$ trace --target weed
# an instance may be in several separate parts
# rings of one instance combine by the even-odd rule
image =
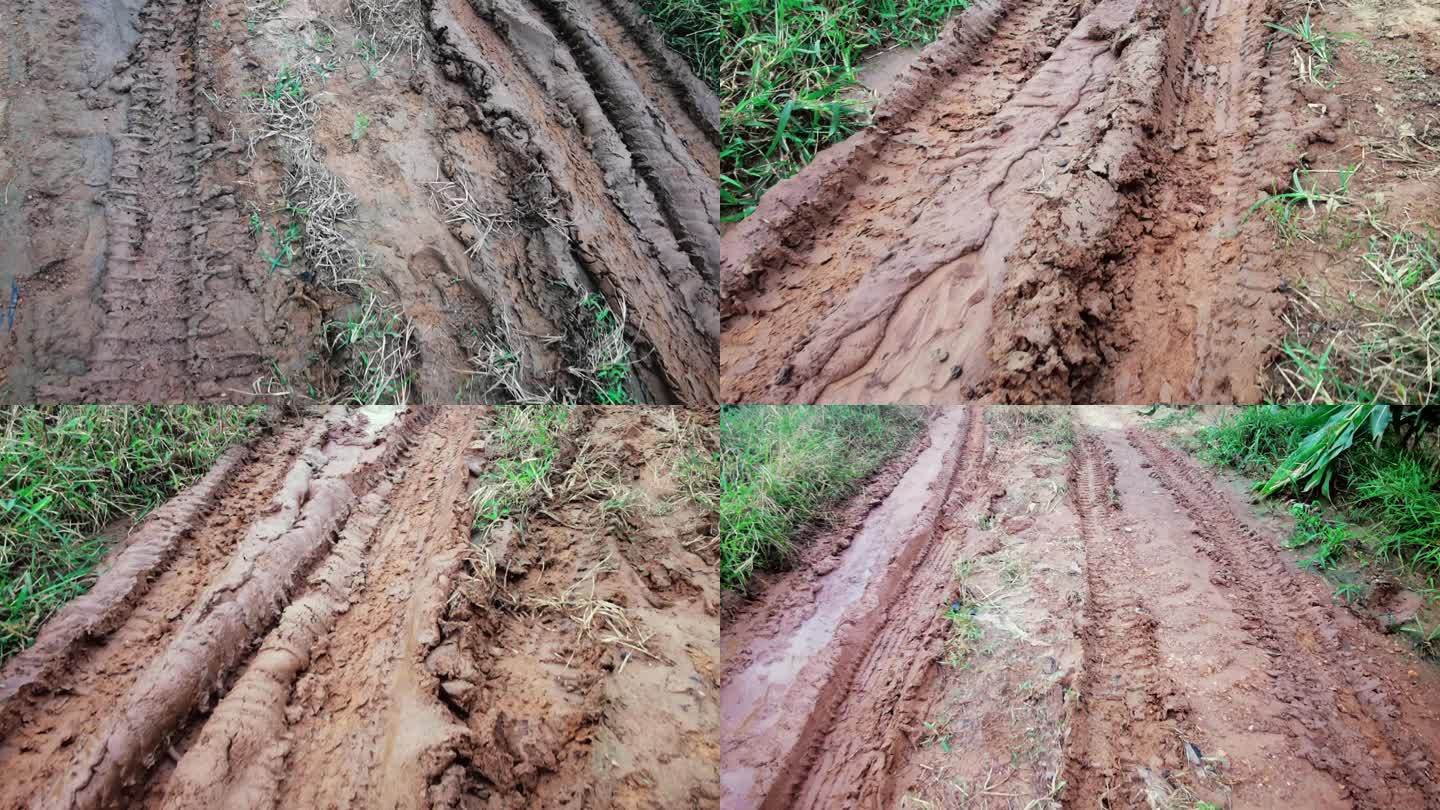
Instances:
[[[412,323],[400,312],[382,304],[374,293],[367,290],[357,310],[343,320],[326,322],[323,326],[327,347],[340,360],[346,402],[357,405],[408,403],[419,356]]]
[[[1267,196],[1250,206],[1244,219],[1246,222],[1257,211],[1262,211],[1276,229],[1279,239],[1286,244],[1298,238],[1313,240],[1326,234],[1331,216],[1342,206],[1350,202],[1349,189],[1350,182],[1359,165],[1332,171],[1313,170],[1303,167],[1293,170],[1291,187],[1287,190]],[[1333,188],[1325,188],[1317,174],[1335,174],[1338,179]],[[1312,225],[1318,216],[1320,222]]]
[[[623,301],[618,315],[611,310],[603,297],[597,293],[589,293],[581,298],[580,309],[592,319],[584,339],[586,347],[584,367],[571,367],[570,371],[591,386],[599,404],[615,405],[628,404],[632,401],[627,386],[633,364],[632,349],[624,337],[625,309]]]
[[[1361,604],[1368,599],[1368,589],[1363,583],[1347,582],[1339,582],[1334,589],[1334,598],[1349,605]]]
[[[1433,659],[1440,659],[1440,622],[1427,628],[1418,618],[1411,622],[1401,627],[1399,631],[1408,637],[1422,654]]]
[[[1266,26],[1286,35],[1298,43],[1292,51],[1300,81],[1327,88],[1333,87],[1335,82],[1327,77],[1333,76],[1335,56],[1335,42],[1331,35],[1314,27],[1308,9],[1303,18],[1288,26],[1268,22]]]
[[[983,636],[983,629],[975,617],[975,606],[955,601],[944,612],[944,617],[950,624],[950,631],[945,642],[940,661],[944,665],[958,669],[967,667],[970,658],[976,649],[976,644]]]
[[[352,144],[357,144],[365,136],[371,122],[371,118],[366,114],[362,112],[356,112],[352,127],[351,136]]]
[[[1286,548],[1295,549],[1315,545],[1314,553],[1302,560],[1302,564],[1321,569],[1328,569],[1337,562],[1351,541],[1350,531],[1343,525],[1325,518],[1316,507],[1298,503],[1292,506],[1292,514],[1297,522],[1289,540],[1284,544]]]
[[[945,720],[938,721],[923,721],[924,730],[919,741],[919,747],[924,748],[934,745],[938,745],[944,753],[951,753],[950,743],[951,735],[945,731],[945,727],[949,722]]]
[[[1003,443],[1013,438],[1024,438],[1035,446],[1054,449],[1067,454],[1075,444],[1075,433],[1070,414],[1066,408],[1047,406],[995,406],[986,410],[986,421],[991,425],[997,443]]]
[[[224,449],[253,435],[263,418],[264,408],[224,406],[51,406],[0,408],[0,662],[29,644],[42,623],[65,603],[90,589],[94,569],[110,546],[100,533],[118,519],[138,519],[205,473]]]
[[[792,534],[833,502],[853,492],[859,482],[913,441],[925,423],[920,408],[880,406],[726,406],[720,414],[719,505],[722,584],[727,588],[742,588],[756,571],[779,568],[793,552]]]

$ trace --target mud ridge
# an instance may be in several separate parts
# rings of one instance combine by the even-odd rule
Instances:
[[[1326,602],[1305,600],[1295,573],[1272,545],[1236,517],[1222,495],[1173,449],[1163,446],[1145,432],[1133,428],[1126,434],[1129,441],[1152,465],[1151,474],[1194,520],[1205,552],[1219,565],[1227,581],[1242,597],[1237,610],[1252,622],[1252,630],[1270,655],[1272,696],[1287,707],[1288,731],[1300,747],[1299,755],[1343,785],[1357,808],[1440,807],[1440,786],[1434,776],[1435,751],[1426,748],[1424,736],[1406,722],[1395,694],[1407,690],[1403,682],[1386,682],[1375,663],[1377,651],[1341,612]]]

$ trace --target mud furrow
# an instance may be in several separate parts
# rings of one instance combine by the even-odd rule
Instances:
[[[926,609],[913,617],[903,617],[889,606],[902,599],[907,582],[937,558],[927,553],[938,543],[936,524],[951,492],[960,486],[962,467],[971,474],[981,449],[967,442],[966,434],[977,443],[983,438],[983,425],[969,414],[957,411],[941,415],[931,427],[930,443],[879,508],[870,513],[833,568],[818,585],[813,600],[805,600],[794,612],[768,617],[758,612],[740,629],[726,631],[759,636],[737,658],[744,662],[728,671],[722,692],[725,736],[722,745],[725,808],[784,807],[811,800],[810,791],[842,793],[858,801],[862,785],[832,783],[830,771],[851,764],[827,759],[827,740],[839,744],[843,737],[830,733],[837,723],[854,723],[859,715],[847,707],[850,685],[864,678],[893,684],[914,683],[920,672],[901,674],[902,667],[886,670],[880,650],[888,650],[930,627],[935,611]],[[876,740],[872,724],[864,737],[874,743],[854,765],[864,768],[902,744],[897,736],[904,708],[885,732],[890,739]],[[877,801],[884,786],[872,783],[864,801]]]
[[[6,684],[31,670],[57,671],[56,659],[70,665],[41,689],[31,688],[7,699],[0,712],[20,718],[1,744],[10,776],[0,794],[2,807],[107,807],[129,805],[167,773],[171,760],[156,755],[183,740],[196,713],[204,711],[212,694],[224,694],[232,671],[245,661],[313,566],[326,555],[334,532],[344,525],[355,505],[428,414],[409,415],[389,428],[384,413],[358,414],[336,409],[325,419],[287,431],[255,447],[255,459],[236,470],[217,468],[218,481],[209,479],[156,512],[155,524],[145,523],[91,592],[97,596],[122,595],[135,602],[128,612],[105,606],[105,625],[76,639],[82,650],[38,648],[54,658],[40,663],[22,656],[4,670]],[[136,560],[146,563],[175,527],[179,549],[143,571],[150,584],[137,598],[127,587]],[[56,618],[56,632],[84,620],[96,603],[80,599]]]
[[[834,709],[835,722],[824,736],[809,742],[817,755],[797,793],[798,800],[769,806],[807,808],[853,807],[876,808],[895,806],[897,780],[915,746],[925,707],[921,696],[938,671],[944,637],[949,624],[943,611],[958,595],[953,565],[967,542],[967,527],[953,523],[928,543],[892,602],[884,607],[886,617],[852,682],[840,689],[846,700]],[[985,422],[979,409],[970,410],[959,463],[944,510],[946,516],[958,514],[985,496]]]
[[[1069,479],[1072,502],[1078,517],[1086,554],[1084,566],[1088,595],[1085,604],[1085,622],[1080,631],[1085,653],[1079,679],[1080,708],[1067,748],[1067,769],[1074,786],[1067,783],[1067,806],[1104,808],[1145,807],[1130,786],[1137,773],[1148,766],[1156,752],[1174,747],[1178,726],[1189,710],[1160,670],[1156,620],[1135,585],[1137,563],[1131,544],[1115,518],[1119,507],[1115,467],[1097,436],[1086,434],[1078,444]]]
[[[1284,715],[1291,734],[1303,743],[1299,755],[1343,785],[1356,808],[1440,807],[1440,785],[1434,777],[1435,748],[1425,735],[1405,721],[1397,695],[1375,674],[1378,650],[1360,634],[1346,631],[1351,625],[1329,604],[1306,597],[1294,572],[1272,544],[1239,519],[1223,496],[1177,452],[1161,445],[1143,431],[1131,429],[1126,438],[1152,465],[1152,475],[1193,519],[1205,553],[1215,561],[1241,600],[1236,609],[1251,622],[1251,630],[1270,656],[1269,685],[1272,696],[1288,708]],[[1318,655],[1323,666],[1310,665]]]

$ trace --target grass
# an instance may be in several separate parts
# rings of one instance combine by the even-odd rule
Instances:
[[[361,303],[348,317],[324,323],[323,330],[327,346],[337,360],[341,376],[341,397],[345,403],[355,405],[390,404],[404,405],[409,402],[415,378],[419,352],[413,325],[403,314],[381,303],[376,295],[367,291]]]
[[[1306,563],[1328,570],[1348,554],[1363,560],[1380,560],[1428,580],[1431,588],[1440,577],[1440,461],[1432,437],[1402,437],[1394,430],[1383,433],[1377,445],[1366,433],[1334,459],[1324,487],[1316,487],[1304,478],[1295,478],[1282,489],[1297,500],[1291,508],[1297,522],[1288,546],[1313,549]],[[1328,424],[1333,410],[1315,406],[1259,406],[1243,408],[1196,432],[1188,441],[1193,452],[1206,463],[1229,467],[1264,481],[1323,424]]]
[[[1266,196],[1247,209],[1246,221],[1259,210],[1275,228],[1280,241],[1287,244],[1298,239],[1314,240],[1326,236],[1330,219],[1339,208],[1350,202],[1350,182],[1359,166],[1351,166],[1331,171],[1315,170],[1303,167],[1293,169],[1291,188]],[[1336,183],[1326,185],[1318,175],[1337,175]]]
[[[471,498],[477,542],[482,542],[496,525],[508,520],[518,522],[521,529],[528,515],[529,505],[537,494],[548,491],[549,478],[559,451],[559,441],[570,421],[571,408],[557,405],[497,406],[482,429],[490,459],[479,479]]]
[[[864,478],[912,443],[923,427],[922,409],[882,406],[726,406],[721,411],[720,492],[721,585],[730,589],[744,589],[755,572],[779,569],[792,558],[794,533],[844,496],[853,493]]]
[[[1299,79],[1303,82],[1330,89],[1335,85],[1334,68],[1338,38],[1325,31],[1316,28],[1307,9],[1303,18],[1288,25],[1267,22],[1268,27],[1287,36],[1296,42],[1292,54]]]
[[[754,209],[764,191],[809,163],[817,152],[867,124],[869,102],[853,91],[857,84],[856,69],[865,55],[882,47],[922,45],[932,40],[948,16],[969,6],[970,0],[821,0],[641,0],[644,7],[671,44],[718,93],[721,101],[721,203],[723,220],[734,223]]]
[[[59,407],[12,407],[0,411],[0,576],[0,661],[29,645],[42,623],[65,603],[89,590],[96,566],[109,549],[108,540],[99,534],[116,520],[141,517],[205,473],[222,450],[253,435],[263,415],[263,408],[212,406],[67,406]]]

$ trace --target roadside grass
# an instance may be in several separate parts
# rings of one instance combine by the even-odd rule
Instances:
[[[94,569],[109,550],[110,539],[100,533],[117,520],[140,518],[204,474],[225,448],[249,438],[258,430],[265,410],[260,407],[208,406],[61,406],[57,407],[12,407],[0,410],[0,662],[29,645],[43,622],[69,601],[87,591],[94,581]]]
[[[559,451],[559,442],[571,419],[571,408],[559,405],[515,405],[496,407],[483,423],[482,432],[489,459],[472,494],[474,541],[482,544],[497,524],[509,520],[522,525],[528,517],[531,502],[540,492],[549,493],[549,478]]]
[[[856,490],[863,479],[914,442],[924,424],[924,409],[899,406],[725,406],[720,412],[720,486],[719,507],[722,587],[742,591],[755,573],[782,568],[794,554],[793,535],[805,524],[821,516],[823,510]]]
[[[1440,453],[1432,435],[1414,433],[1404,436],[1392,430],[1382,433],[1378,443],[1357,436],[1344,452],[1331,458],[1321,487],[1313,475],[1285,477],[1282,489],[1296,500],[1291,508],[1297,524],[1287,546],[1311,550],[1304,562],[1327,571],[1348,557],[1362,563],[1382,561],[1426,581],[1432,590],[1440,583]],[[1247,406],[1194,433],[1186,443],[1199,458],[1212,465],[1230,467],[1264,483],[1276,469],[1324,425],[1329,425],[1334,408],[1298,406]]]
[[[922,45],[931,41],[951,14],[969,7],[971,0],[717,0],[643,0],[643,5],[672,45],[719,95],[721,103],[721,208],[725,222],[740,221],[754,209],[764,191],[809,163],[819,151],[866,125],[870,103],[855,93],[857,67],[865,55],[881,47]]]

